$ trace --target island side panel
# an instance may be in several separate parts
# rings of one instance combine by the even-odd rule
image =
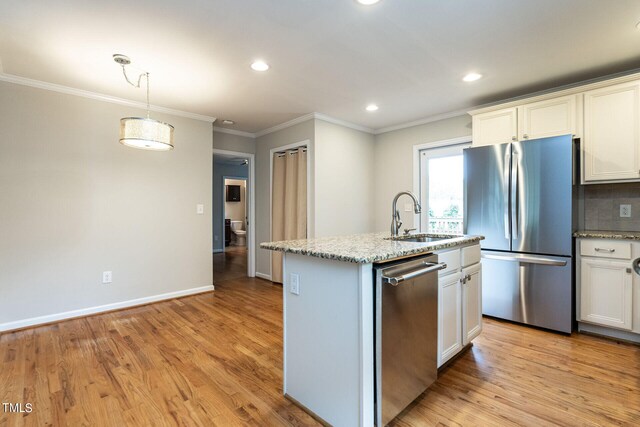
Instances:
[[[283,313],[284,317],[284,393],[330,424],[337,426],[372,426],[374,417],[373,366],[373,284],[371,264],[357,264],[286,253],[284,259]],[[298,274],[300,294],[296,296],[290,292],[291,274]]]

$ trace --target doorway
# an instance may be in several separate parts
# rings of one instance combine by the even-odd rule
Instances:
[[[254,155],[249,153],[235,152],[213,149],[213,221],[212,228],[213,276],[214,284],[224,281],[255,276],[255,231],[253,225],[253,221],[255,213],[254,176]]]

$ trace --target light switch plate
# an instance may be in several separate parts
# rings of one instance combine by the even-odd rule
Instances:
[[[197,204],[197,210],[196,208],[197,214],[201,215],[204,214],[204,205],[202,204]]]
[[[102,282],[103,284],[107,284],[112,283],[112,271],[104,271],[103,274],[103,278]]]
[[[626,218],[630,218],[631,216],[631,205],[629,204],[621,204],[620,207],[620,217]]]
[[[300,295],[299,279],[299,275],[297,274],[291,273],[290,276],[290,292],[295,295]]]

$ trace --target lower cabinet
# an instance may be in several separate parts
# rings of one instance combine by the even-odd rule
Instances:
[[[580,320],[627,330],[632,330],[632,309],[633,305],[632,294],[632,272],[628,261],[622,261],[587,257],[581,259],[581,283]]]
[[[439,277],[438,310],[438,368],[458,353],[473,339],[479,335],[482,329],[481,266],[479,262],[479,247],[477,248],[478,258],[470,257],[459,249],[443,252],[438,260],[446,262],[449,266]],[[470,266],[464,266],[468,262],[474,262]],[[474,253],[476,248],[472,247]]]

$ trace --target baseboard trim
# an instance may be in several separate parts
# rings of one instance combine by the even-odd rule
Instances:
[[[263,273],[257,272],[255,272],[255,277],[256,277],[270,281],[272,281],[271,276]]]
[[[580,322],[578,324],[578,331],[581,333],[585,333],[602,337],[625,341],[637,344],[640,344],[640,334],[629,331],[620,330],[603,326]]]
[[[0,332],[12,331],[56,322],[76,318],[112,311],[144,305],[151,303],[212,291],[214,290],[213,284],[205,286],[161,294],[130,300],[114,303],[48,315],[30,318],[0,324]]]

